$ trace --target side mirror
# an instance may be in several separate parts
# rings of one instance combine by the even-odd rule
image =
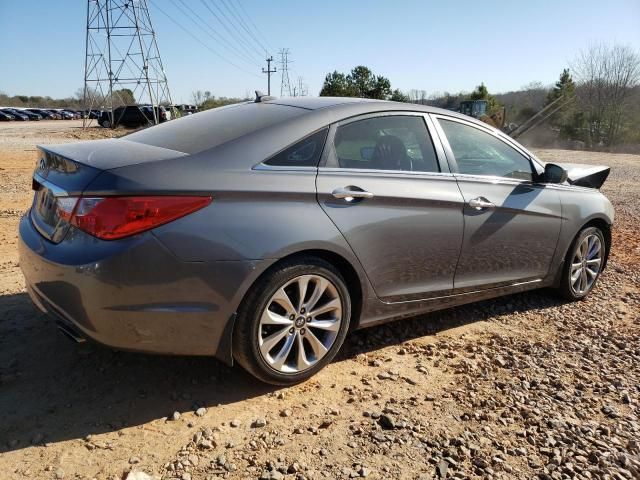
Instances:
[[[543,178],[543,182],[553,184],[560,184],[565,182],[568,177],[568,173],[565,169],[560,166],[556,164],[550,163],[546,163]]]

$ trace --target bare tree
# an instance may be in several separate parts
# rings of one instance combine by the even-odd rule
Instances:
[[[199,90],[192,92],[192,100],[194,104],[198,107],[202,106],[204,103],[213,98],[210,91],[204,91]]]
[[[408,92],[409,102],[411,103],[422,104],[426,104],[427,98],[427,94],[426,90],[412,89]]]
[[[640,82],[640,54],[630,47],[618,45],[610,46],[603,44],[596,44],[580,53],[573,64],[572,69],[578,82],[577,92],[581,110],[585,113],[588,126],[588,136],[587,141],[590,146],[601,142],[608,146],[615,144],[618,139],[626,118],[630,100],[633,94],[633,90]]]

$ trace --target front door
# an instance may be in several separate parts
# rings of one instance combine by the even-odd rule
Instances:
[[[464,199],[464,239],[454,281],[456,293],[477,290],[528,281],[538,281],[548,274],[557,243],[561,226],[561,209],[558,191],[535,182],[537,172],[530,158],[489,129],[451,117],[438,116],[436,120],[444,137],[443,142]]]
[[[422,114],[405,114],[376,114],[345,121],[332,128],[326,148],[326,164],[319,168],[317,180],[318,201],[323,209],[344,236],[362,265],[378,297],[389,302],[428,298],[451,293],[455,269],[461,246],[463,229],[462,206],[463,200],[454,177],[449,171],[441,148],[439,158],[426,125],[428,119]]]

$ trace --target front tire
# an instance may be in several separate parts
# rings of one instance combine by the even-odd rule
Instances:
[[[606,259],[606,244],[602,231],[596,227],[587,227],[579,232],[571,246],[566,256],[558,290],[563,297],[572,301],[581,300],[587,297],[596,285]]]
[[[233,345],[234,357],[247,371],[263,382],[275,385],[290,385],[306,380],[330,363],[342,345],[348,330],[351,314],[351,299],[343,277],[333,265],[317,257],[303,257],[287,261],[265,275],[252,287],[239,309],[234,334]]]

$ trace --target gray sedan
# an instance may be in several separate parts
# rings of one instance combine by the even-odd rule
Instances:
[[[306,380],[333,359],[350,330],[483,299],[544,287],[553,287],[570,300],[581,300],[594,288],[611,249],[612,204],[597,190],[610,172],[607,167],[546,165],[505,134],[461,114],[418,105],[340,98],[273,99],[257,95],[256,101],[205,111],[116,139],[39,147],[33,182],[34,204],[20,222],[20,262],[33,303],[54,317],[63,332],[77,340],[88,338],[115,348],[168,354],[211,355],[231,364],[234,360],[262,381],[284,385]]]

